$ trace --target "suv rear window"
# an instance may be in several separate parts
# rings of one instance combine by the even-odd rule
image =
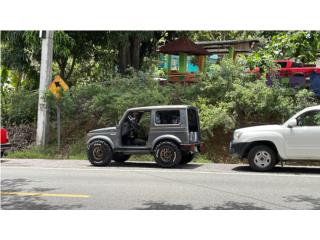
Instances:
[[[199,131],[198,126],[198,122],[197,111],[193,109],[188,109],[188,121],[189,131],[192,132],[197,132]]]
[[[156,112],[155,121],[156,124],[179,124],[180,122],[180,111],[178,110],[166,110],[164,111],[158,111]]]

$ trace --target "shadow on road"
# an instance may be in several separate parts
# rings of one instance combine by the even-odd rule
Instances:
[[[140,208],[136,208],[136,210],[191,210],[193,209],[191,205],[189,204],[184,205],[182,204],[172,204],[164,202],[151,201],[147,201],[143,203],[143,207]]]
[[[287,166],[285,167],[276,167],[272,170],[267,173],[285,173],[298,174],[296,175],[303,174],[320,174],[320,168],[296,167]],[[251,170],[249,166],[238,166],[234,168],[231,170],[242,172],[253,172],[255,171]]]
[[[151,162],[126,162],[122,163],[116,162],[112,162],[106,167],[122,167],[143,168],[160,168],[161,170],[161,167],[156,164],[157,163]],[[195,169],[202,166],[200,165],[202,164],[194,164],[190,163],[188,164],[183,164],[179,165],[174,168],[170,168],[173,169]],[[89,165],[92,167],[95,167],[91,165]]]
[[[258,206],[257,207],[254,203],[244,202],[240,202],[228,201],[221,205],[216,206],[215,209],[218,210],[266,210],[266,208]]]
[[[25,196],[5,195],[1,194],[1,209],[10,210],[62,210],[79,209],[83,206],[80,204],[71,205],[63,204],[58,205],[49,203],[44,197],[34,196]],[[1,192],[33,192],[42,193],[51,191],[57,188],[42,188],[38,187],[32,188],[27,188],[33,181],[23,178],[17,178],[15,179],[5,179],[1,181]]]
[[[284,197],[284,198],[286,202],[295,203],[293,202],[300,203],[307,203],[311,205],[312,206],[311,210],[320,210],[320,198],[318,198],[302,195],[291,195],[293,196],[288,196]]]
[[[220,205],[212,206],[207,206],[200,208],[194,208],[192,205],[188,204],[172,204],[162,201],[156,202],[158,201],[146,201],[143,203],[143,207],[139,208],[136,208],[136,210],[264,210],[267,208],[256,206],[252,203],[244,202],[240,202],[228,201]]]

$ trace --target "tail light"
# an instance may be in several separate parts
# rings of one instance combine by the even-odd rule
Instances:
[[[198,132],[190,132],[189,135],[189,141],[192,142],[198,142],[199,140]]]

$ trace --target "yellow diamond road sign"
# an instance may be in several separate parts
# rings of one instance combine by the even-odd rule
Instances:
[[[60,99],[61,97],[61,88],[65,92],[69,90],[69,88],[68,86],[59,75],[57,75],[48,87],[51,92],[55,95],[57,99]]]

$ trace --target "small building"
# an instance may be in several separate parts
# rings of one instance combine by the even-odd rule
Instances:
[[[214,41],[204,41],[194,42],[199,46],[200,46],[205,49],[211,54],[209,55],[215,56],[219,59],[223,58],[225,55],[229,55],[231,57],[235,58],[237,54],[246,54],[246,55],[250,54],[260,46],[260,44],[259,40],[254,39],[252,40],[236,40]]]
[[[173,82],[190,83],[199,81],[199,74],[204,71],[205,65],[205,60],[206,56],[211,54],[207,50],[191,41],[190,39],[186,38],[179,38],[179,39],[169,42],[158,49],[158,53],[159,52],[167,55],[163,58],[164,66],[167,70],[167,79],[169,82]]]

